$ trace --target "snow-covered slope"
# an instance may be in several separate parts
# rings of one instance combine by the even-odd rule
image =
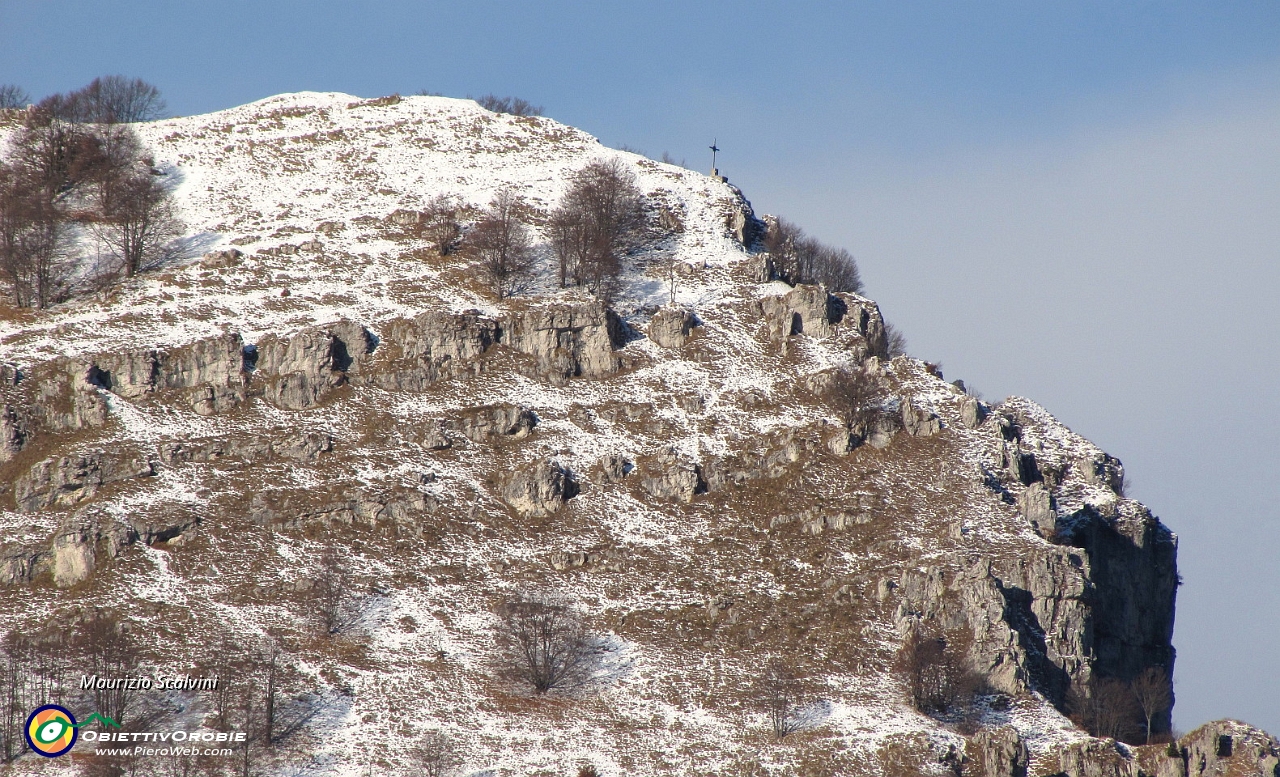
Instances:
[[[1170,662],[1175,540],[1142,506],[1122,496],[1120,465],[1026,399],[987,406],[912,358],[887,359],[880,310],[867,298],[767,280],[767,264],[734,228],[754,218],[740,192],[721,180],[604,147],[589,135],[547,119],[493,114],[466,100],[303,93],[137,127],[161,167],[172,169],[193,252],[188,261],[55,309],[0,318],[0,361],[7,362],[3,501],[0,627],[31,630],[96,606],[119,612],[146,642],[157,670],[188,672],[227,636],[245,647],[282,639],[318,702],[308,727],[259,761],[273,773],[356,775],[408,769],[407,749],[424,730],[445,731],[470,774],[565,774],[591,763],[604,775],[953,773],[976,726],[1012,726],[1038,765],[1056,764],[1061,747],[1086,739],[1053,705],[1094,677]],[[499,304],[475,280],[466,255],[435,256],[401,218],[442,193],[481,209],[504,187],[522,196],[536,230],[584,163],[614,157],[633,169],[648,205],[651,239],[628,262],[623,290],[609,311],[578,290],[555,287],[547,249],[534,289]],[[503,678],[494,638],[495,608],[518,591],[551,592],[580,606],[611,651],[605,679],[587,691],[539,697]],[[893,663],[904,636],[918,621],[969,634],[966,658],[989,686],[966,719],[915,712]],[[783,657],[811,679],[810,727],[775,743],[751,691],[768,659]],[[355,570],[359,624],[335,638],[315,633],[308,590],[325,547],[339,547]],[[884,412],[864,444],[840,423],[830,388],[840,370],[859,372],[885,392]],[[208,700],[196,694],[174,699],[184,725],[207,723]],[[26,756],[18,771],[57,768]]]

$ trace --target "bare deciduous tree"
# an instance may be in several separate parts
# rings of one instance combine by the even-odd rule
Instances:
[[[758,709],[766,714],[776,738],[781,739],[805,727],[803,710],[810,702],[808,684],[805,678],[791,665],[779,659],[775,659],[766,663],[755,683],[753,696]]]
[[[863,287],[855,258],[845,249],[828,246],[806,235],[800,227],[783,218],[770,219],[764,242],[764,246],[778,278],[793,285],[802,284],[822,284],[831,291],[862,293]]]
[[[77,629],[73,645],[81,664],[83,674],[103,679],[131,677],[137,675],[142,663],[142,652],[131,632],[130,624],[110,614],[96,613]],[[137,696],[137,690],[130,690],[126,683],[119,683],[112,687],[100,688],[95,686],[92,690],[95,710],[122,725]]]
[[[23,307],[47,307],[65,297],[74,263],[70,254],[69,211],[76,202],[84,184],[91,180],[101,166],[101,152],[96,137],[84,128],[57,119],[44,110],[30,111],[11,143],[9,160],[0,164],[0,270],[16,305]]]
[[[1164,668],[1152,666],[1145,669],[1130,681],[1130,688],[1145,721],[1145,744],[1150,744],[1152,737],[1152,727],[1155,716],[1170,708],[1173,701],[1170,680]]]
[[[1130,742],[1141,736],[1138,721],[1142,716],[1128,683],[1115,678],[1096,679],[1086,691],[1073,687],[1067,696],[1067,708],[1072,720],[1095,736]]]
[[[589,683],[599,671],[605,651],[589,632],[581,614],[569,604],[543,596],[524,595],[506,602],[499,609],[498,644],[503,653],[506,673],[514,680],[530,684],[536,693],[577,688]]]
[[[892,324],[886,321],[884,324],[887,350],[887,354],[889,358],[906,355],[907,344],[907,340],[904,334]]]
[[[183,226],[174,213],[171,182],[152,168],[150,160],[144,158],[133,131],[126,127],[112,127],[101,133],[102,161],[97,179],[96,194],[97,211],[93,223],[95,233],[109,247],[127,278],[160,265],[177,255],[176,240],[182,235]]]
[[[489,111],[519,116],[541,116],[543,112],[543,106],[536,106],[524,99],[515,97],[499,97],[493,94],[487,94],[475,100],[479,105]]]
[[[524,289],[533,275],[534,261],[530,232],[518,218],[519,199],[509,190],[503,190],[494,199],[484,217],[472,227],[466,238],[467,246],[478,262],[480,271],[488,285],[500,299]]]
[[[20,109],[25,107],[30,104],[30,95],[19,86],[11,84],[0,84],[0,109]]]
[[[423,218],[419,225],[420,235],[434,244],[439,256],[445,256],[452,252],[460,235],[459,208],[455,200],[447,195],[438,195],[430,200],[423,210]]]
[[[563,200],[551,217],[549,227],[552,245],[559,263],[559,278],[562,288],[571,281],[576,285],[586,285],[601,299],[610,300],[615,293],[623,256],[639,242],[640,230],[644,219],[643,196],[630,169],[618,159],[590,163],[573,175],[569,188]]]
[[[359,620],[359,612],[355,605],[350,568],[345,555],[332,547],[328,547],[321,556],[319,568],[311,589],[311,602],[317,614],[318,624],[322,633],[330,636],[344,632]]]
[[[462,760],[449,737],[440,731],[430,731],[423,735],[410,749],[407,755],[408,765],[413,773],[425,777],[448,777],[461,765]]]
[[[966,700],[974,691],[975,681],[964,665],[963,651],[957,643],[963,641],[956,637],[928,630],[918,625],[913,625],[898,655],[897,667],[906,678],[911,702],[917,710],[928,713],[945,712]]]
[[[38,106],[60,120],[73,123],[88,123],[107,124],[140,122],[158,119],[165,113],[166,105],[157,88],[141,79],[131,79],[117,75],[96,78],[86,87],[64,94],[51,95],[39,101]]]
[[[827,394],[827,399],[834,407],[839,418],[843,421],[849,431],[861,437],[865,437],[883,410],[884,390],[875,376],[859,367],[838,369],[833,375]]]

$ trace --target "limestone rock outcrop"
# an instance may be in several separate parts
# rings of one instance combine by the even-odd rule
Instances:
[[[464,410],[455,418],[446,419],[443,424],[445,428],[460,434],[473,442],[484,443],[504,439],[522,439],[531,434],[538,421],[537,416],[528,408],[506,403],[491,405]]]
[[[968,760],[964,769],[964,774],[974,777],[1027,777],[1030,755],[1027,747],[1016,729],[1011,726],[1002,726],[993,728],[983,728],[969,739],[966,753]]]
[[[302,410],[319,404],[330,392],[348,382],[348,373],[357,372],[374,348],[374,341],[369,332],[359,325],[343,321],[328,326],[306,328],[286,338],[269,335],[256,345],[255,377],[263,384],[262,392],[267,400],[283,409]]]
[[[570,471],[552,461],[541,461],[517,468],[500,479],[499,492],[501,499],[520,515],[526,517],[547,517],[559,511],[566,501],[578,493],[578,484]]]
[[[14,497],[17,508],[27,513],[55,505],[71,505],[92,498],[102,486],[136,478],[149,477],[155,474],[154,465],[144,455],[134,452],[108,452],[99,450],[80,454],[50,458],[39,462],[14,483]]]
[[[693,329],[699,323],[696,317],[689,309],[665,307],[654,313],[649,323],[648,332],[650,339],[661,347],[668,348],[680,348],[687,342]]]

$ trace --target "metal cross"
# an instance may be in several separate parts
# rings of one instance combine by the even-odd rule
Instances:
[[[713,173],[716,169],[716,153],[720,150],[717,145],[717,140],[713,140],[713,144],[709,147],[713,152]]]

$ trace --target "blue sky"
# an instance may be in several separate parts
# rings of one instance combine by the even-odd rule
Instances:
[[[1278,529],[1280,331],[1274,298],[1280,277],[1280,4],[1273,2],[1141,2],[631,3],[229,2],[0,0],[0,83],[17,83],[36,96],[75,88],[104,73],[140,76],[160,86],[174,114],[209,112],[289,90],[345,91],[367,97],[423,89],[452,96],[511,93],[545,106],[548,115],[657,157],[665,151],[697,168],[708,167],[711,138],[723,148],[719,165],[762,211],[782,213],[858,256],[871,293],[911,340],[913,354],[943,362],[949,378],[963,377],[995,400],[1012,393],[1030,396],[1126,462],[1139,496],[1181,535],[1184,585],[1179,599],[1176,723],[1186,729],[1213,717],[1235,716],[1280,732]]]

